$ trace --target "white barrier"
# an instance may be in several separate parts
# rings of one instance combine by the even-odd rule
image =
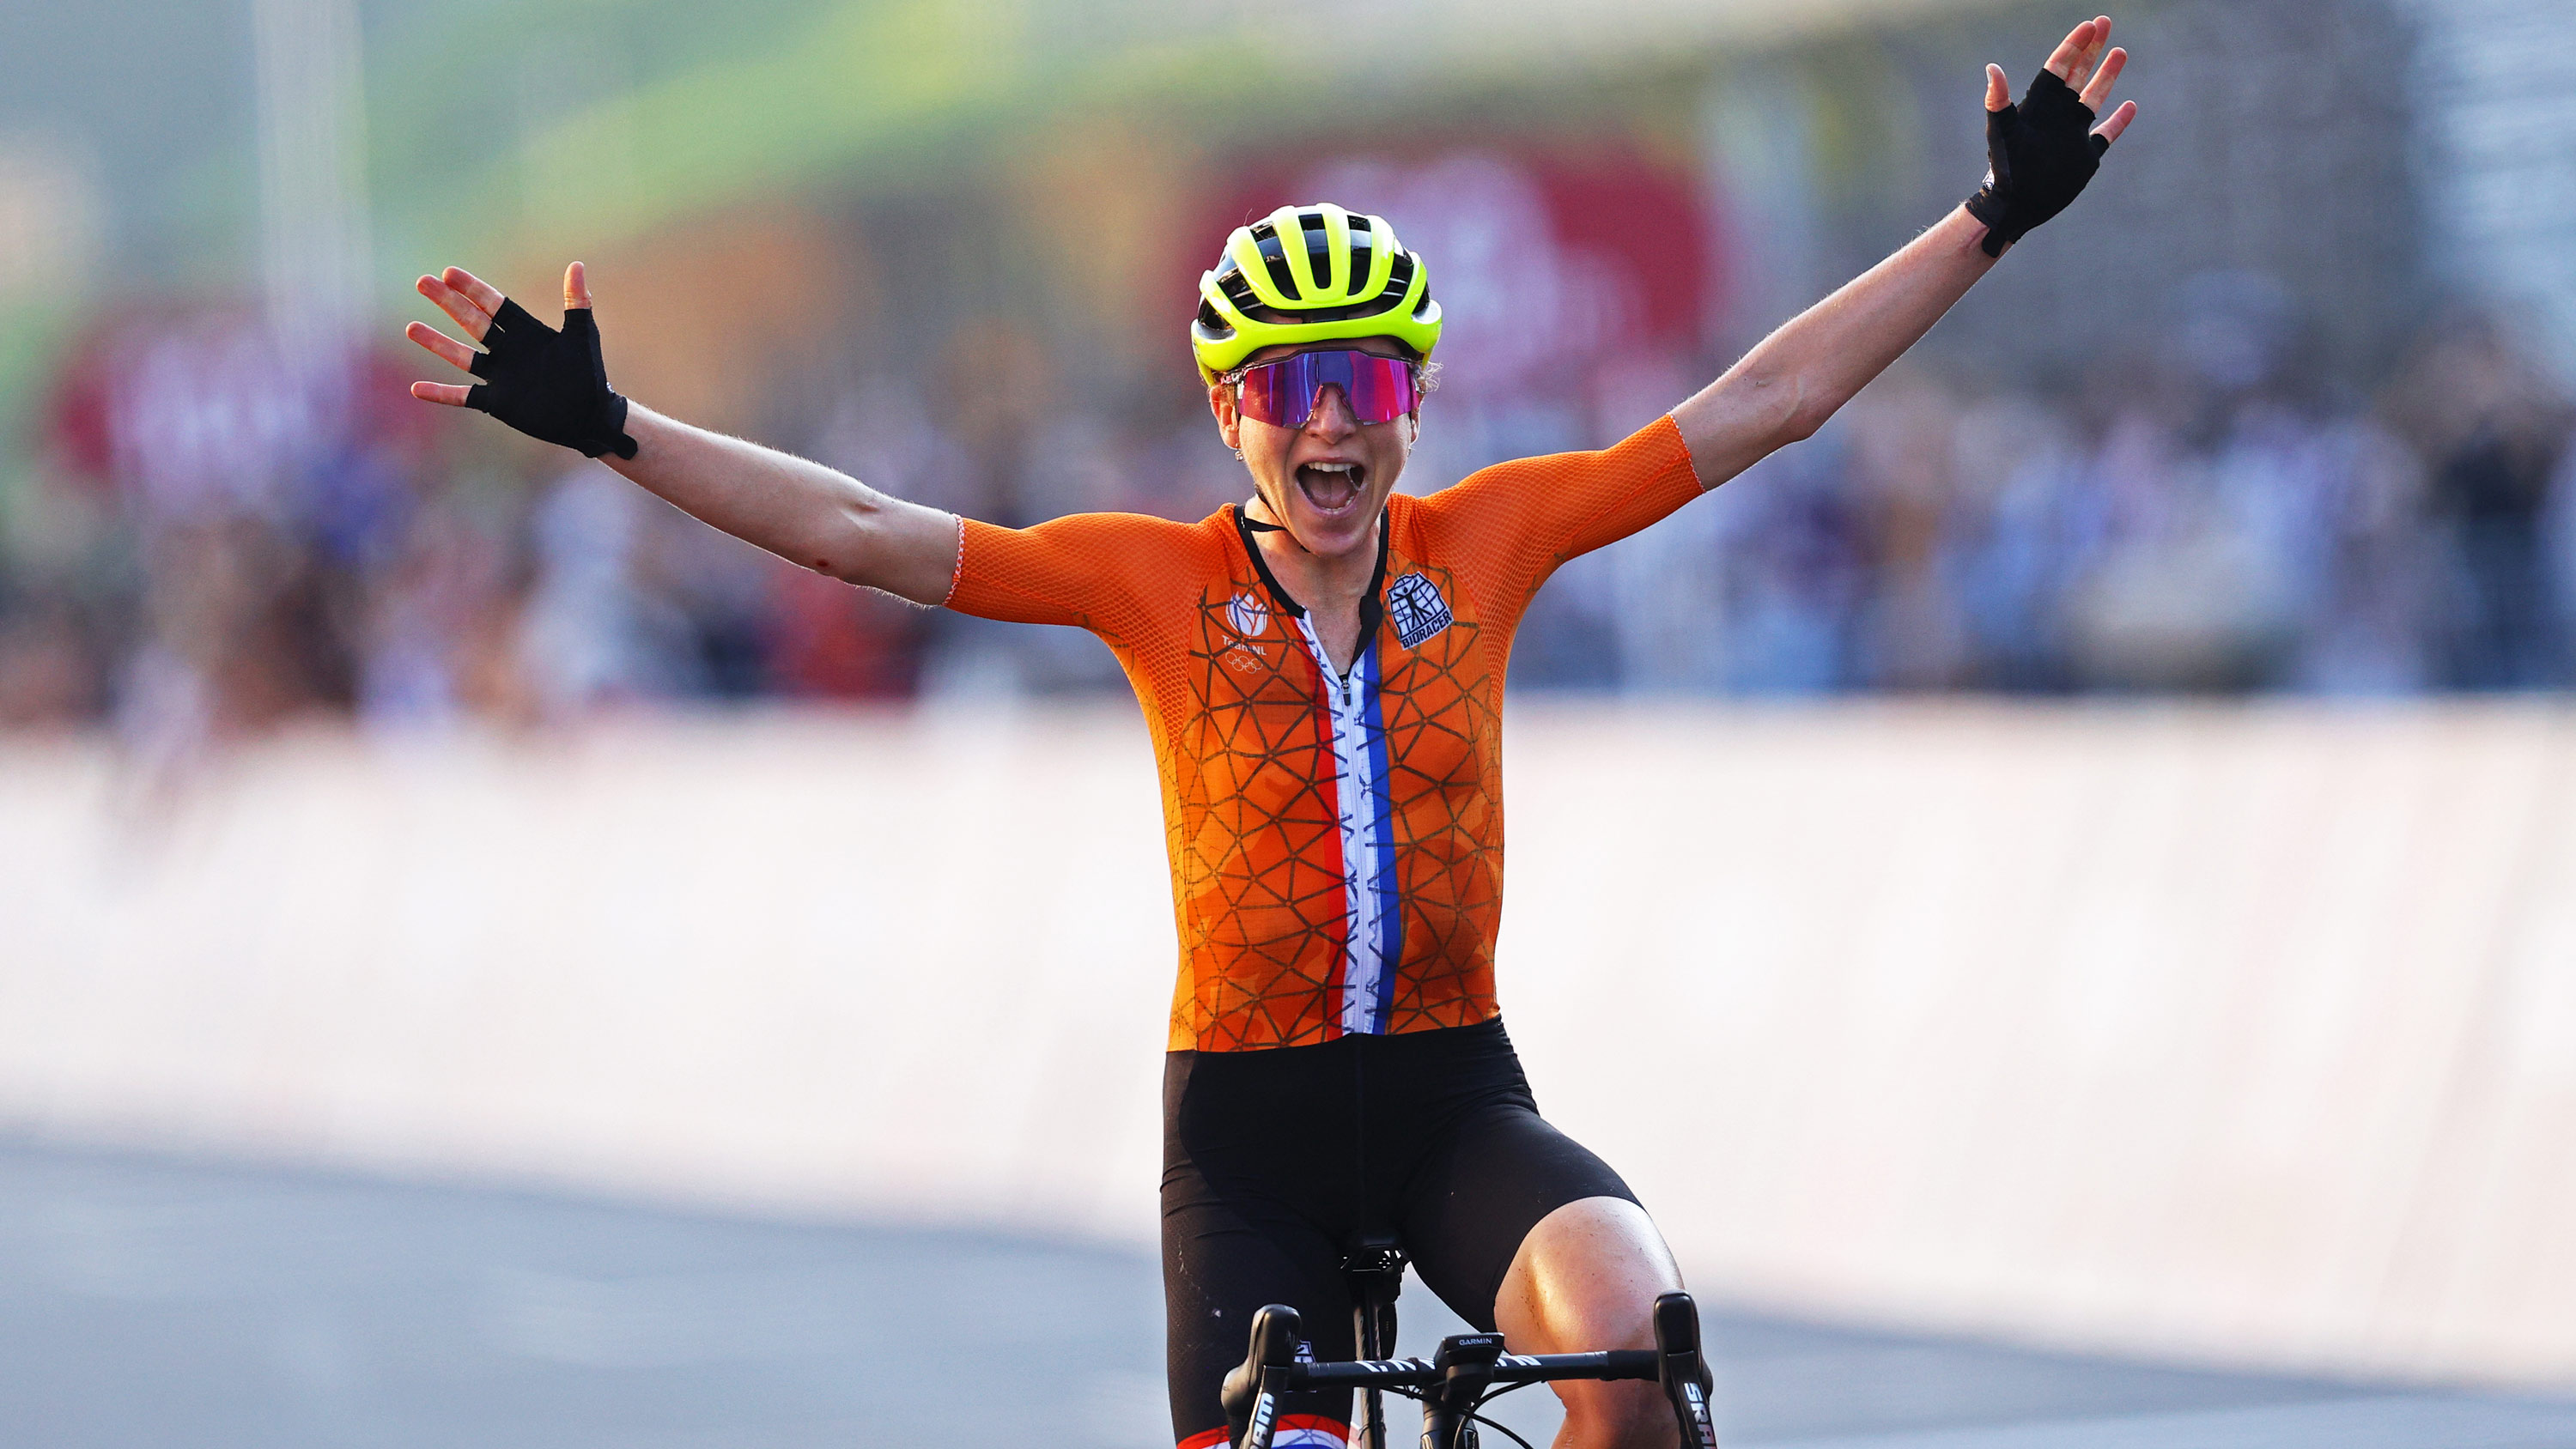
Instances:
[[[1547,1110],[1629,1175],[1706,1291],[1795,1308],[2201,1358],[2492,1380],[2576,1379],[2576,714],[2540,706],[2390,710],[1917,707],[1763,711],[1534,711],[1511,724],[1511,862],[1502,999]],[[1153,1232],[1159,1062],[1173,951],[1151,757],[1131,709],[633,725],[562,740],[383,743],[312,735],[237,754],[160,816],[114,810],[107,756],[91,745],[0,744],[0,1126],[49,1136],[168,1145],[816,1212],[888,1211],[1143,1239]]]

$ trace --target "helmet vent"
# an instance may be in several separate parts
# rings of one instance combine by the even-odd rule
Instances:
[[[1324,218],[1320,212],[1301,213],[1300,222],[1309,257],[1309,272],[1316,290],[1321,292],[1330,290],[1333,270],[1329,232]]]
[[[1440,309],[1429,297],[1422,265],[1397,240],[1392,226],[1381,217],[1342,212],[1331,206],[1286,207],[1232,232],[1216,266],[1202,277],[1203,295],[1193,321],[1193,347],[1203,375],[1214,377],[1262,347],[1386,334],[1418,361],[1427,359],[1441,335]],[[1304,247],[1303,258],[1291,257],[1289,247]]]
[[[1219,276],[1217,285],[1221,293],[1240,310],[1248,311],[1262,305],[1257,294],[1249,280],[1238,269]]]
[[[1284,245],[1276,230],[1266,222],[1255,227],[1252,233],[1270,279],[1279,292],[1292,298],[1297,295],[1298,289],[1285,261]]]

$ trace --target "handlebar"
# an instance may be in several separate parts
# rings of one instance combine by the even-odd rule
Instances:
[[[1656,1299],[1652,1320],[1658,1348],[1547,1355],[1516,1355],[1503,1352],[1500,1334],[1457,1335],[1443,1341],[1435,1357],[1332,1363],[1305,1359],[1297,1312],[1284,1305],[1269,1305],[1254,1316],[1248,1360],[1227,1375],[1222,1392],[1236,1449],[1269,1449],[1281,1397],[1305,1389],[1369,1389],[1410,1391],[1425,1404],[1425,1449],[1450,1449],[1471,1441],[1462,1432],[1489,1391],[1532,1383],[1571,1380],[1634,1380],[1659,1382],[1675,1415],[1685,1449],[1717,1449],[1708,1400],[1712,1377],[1701,1353],[1696,1306],[1686,1293],[1668,1293]]]
[[[1657,1380],[1660,1356],[1653,1350],[1609,1350],[1559,1355],[1499,1355],[1485,1378],[1494,1385],[1505,1386],[1564,1380]],[[1405,1389],[1437,1387],[1448,1377],[1448,1369],[1428,1359],[1410,1358],[1378,1361],[1338,1363],[1294,1363],[1272,1367],[1262,1382],[1283,1393],[1316,1388],[1358,1388]]]

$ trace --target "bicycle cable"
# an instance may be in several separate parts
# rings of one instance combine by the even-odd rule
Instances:
[[[1497,1430],[1523,1449],[1534,1449],[1533,1445],[1509,1427],[1497,1421],[1484,1417],[1479,1411],[1486,1405],[1506,1394],[1530,1387],[1531,1383],[1518,1383],[1498,1390],[1479,1399],[1475,1408],[1468,1411],[1461,1416],[1465,1423],[1483,1425]],[[1423,1403],[1428,1403],[1422,1393],[1412,1389],[1389,1387],[1383,1392]]]
[[[1497,1421],[1486,1418],[1480,1413],[1472,1411],[1465,1416],[1466,1421],[1472,1424],[1481,1424],[1494,1429],[1508,1437],[1522,1449],[1535,1449],[1532,1445],[1513,1430]]]

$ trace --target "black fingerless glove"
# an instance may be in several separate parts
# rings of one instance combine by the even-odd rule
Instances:
[[[2042,70],[2021,103],[1987,114],[1990,169],[1984,186],[1966,202],[1966,209],[1989,228],[1982,247],[1989,257],[1999,257],[2005,248],[2067,208],[2092,178],[2110,142],[2090,132],[2096,114],[2079,99],[2077,92],[2051,71]]]
[[[632,459],[638,444],[623,432],[629,402],[607,386],[598,331],[590,308],[566,309],[561,332],[545,324],[506,297],[482,341],[486,350],[473,359],[470,371],[486,380],[470,389],[465,403],[538,440],[569,447],[593,458],[609,452]]]

